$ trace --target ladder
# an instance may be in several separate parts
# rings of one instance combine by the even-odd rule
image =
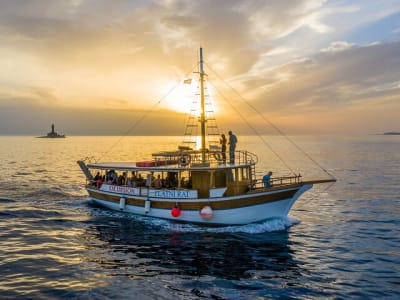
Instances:
[[[197,137],[200,133],[200,125],[199,118],[197,114],[200,100],[199,102],[200,93],[196,93],[193,99],[189,115],[187,119],[185,131],[182,143],[183,145],[191,148],[192,149],[196,148],[197,142]],[[219,147],[219,139],[220,135],[216,120],[214,114],[214,109],[212,101],[209,96],[209,94],[207,91],[207,85],[205,88],[205,113],[207,122],[206,123],[206,135],[208,147],[209,149]],[[199,89],[199,86],[196,88]]]

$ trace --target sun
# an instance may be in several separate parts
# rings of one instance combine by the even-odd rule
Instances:
[[[169,109],[173,110],[180,113],[190,113],[193,102],[195,99],[195,87],[193,83],[187,84],[181,82],[167,95],[165,103]]]
[[[200,96],[199,87],[199,83],[194,80],[190,80],[190,82],[186,81],[181,82],[170,92],[166,98],[166,104],[168,108],[175,111],[180,113],[191,114],[195,116],[200,116],[201,112]],[[211,110],[214,114],[216,112],[217,108],[213,99],[212,87],[208,86],[207,89],[207,93],[205,96],[205,110],[206,116]]]

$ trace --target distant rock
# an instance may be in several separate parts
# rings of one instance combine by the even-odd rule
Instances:
[[[400,132],[385,132],[384,135],[400,135]]]

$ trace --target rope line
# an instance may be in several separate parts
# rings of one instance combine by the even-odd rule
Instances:
[[[125,138],[128,134],[130,132],[134,130],[153,110],[160,105],[162,101],[163,101],[180,85],[181,81],[180,81],[172,87],[166,94],[157,101],[147,110],[142,114],[140,118],[136,119],[135,121],[115,143],[111,145],[111,147],[101,155],[101,157],[96,161],[99,161],[114,148],[121,142],[121,140]],[[194,73],[193,72],[197,66],[195,63],[194,67],[192,67],[191,71],[186,73],[185,76],[186,78],[190,73]]]
[[[278,158],[285,166],[291,173],[295,174],[295,173],[286,162],[272,147],[265,139],[262,135],[260,135],[256,129],[251,125],[240,111],[234,106],[228,100],[220,91],[218,88],[209,81],[209,82],[223,98],[225,102],[227,102],[230,107],[235,111],[246,124],[263,142],[270,150],[271,152],[275,154]]]
[[[253,105],[244,99],[239,92],[235,89],[227,82],[222,78],[207,64],[206,64],[209,69],[228,87],[247,105],[252,109],[267,123],[273,128],[282,136],[285,138],[302,153],[323,171],[333,179],[335,179],[335,177],[330,173],[321,165],[306,152],[283,132],[274,124],[269,120]],[[273,151],[275,154],[276,155],[276,151]]]
[[[302,208],[306,205],[307,205],[313,201],[315,200],[312,198],[308,198],[310,199],[304,200],[306,201],[296,202],[296,206],[294,206],[298,208],[296,209],[300,209]],[[336,182],[332,182],[324,188],[321,192],[323,193],[328,191],[335,183]]]

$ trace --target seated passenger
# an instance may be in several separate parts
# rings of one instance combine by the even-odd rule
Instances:
[[[153,178],[151,174],[149,174],[146,176],[145,185],[147,188],[150,188],[152,184],[152,180]]]
[[[143,178],[141,174],[139,174],[137,180],[137,186],[140,187],[144,186],[145,184],[144,178]]]
[[[109,171],[108,176],[108,184],[117,184],[117,178],[118,178],[117,174],[114,170],[110,170],[112,171]]]
[[[112,182],[112,175],[111,177],[112,173],[111,171],[106,171],[106,180],[108,184],[111,184]]]
[[[271,171],[269,172],[265,175],[264,175],[262,180],[263,180],[264,187],[270,187],[272,186],[271,181],[272,172]]]
[[[99,176],[99,177],[96,182],[96,186],[99,190],[100,189],[104,181],[105,177]]]
[[[132,187],[137,187],[137,177],[135,172],[133,171],[132,170],[132,175],[131,179]]]
[[[159,174],[158,174],[156,179],[154,181],[154,188],[158,189],[162,188],[162,182]]]
[[[118,176],[116,172],[114,171],[112,174],[112,184],[117,184],[118,180]]]
[[[101,177],[100,172],[97,172],[96,176],[94,177],[94,181],[98,182],[96,181]]]
[[[118,175],[117,181],[117,185],[124,185],[125,183],[125,178],[123,174],[122,173],[119,177]]]

